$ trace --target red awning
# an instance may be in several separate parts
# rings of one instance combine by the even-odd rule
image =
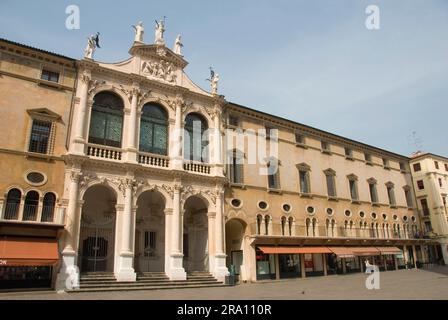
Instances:
[[[329,247],[330,250],[340,258],[352,258],[355,256],[352,250],[349,249],[351,248],[345,247]]]
[[[376,247],[381,253],[383,255],[392,255],[401,254],[402,252],[402,250],[396,247]]]
[[[326,247],[298,247],[286,246],[282,246],[280,247],[259,247],[259,248],[263,253],[268,254],[309,254],[316,253],[314,254],[329,253],[333,253]]]
[[[353,252],[355,256],[369,256],[380,255],[381,253],[377,248],[373,247],[350,247],[350,250]]]
[[[56,264],[59,260],[57,239],[13,237],[4,237],[0,239],[0,266],[51,266]]]

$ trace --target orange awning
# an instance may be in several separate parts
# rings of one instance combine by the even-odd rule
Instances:
[[[381,252],[376,248],[374,247],[350,247],[350,249],[354,254],[356,256],[367,256],[380,255]]]
[[[331,253],[331,251],[326,247],[297,247],[287,246],[284,246],[280,247],[259,247],[259,248],[263,253],[268,254],[309,254],[316,253],[314,254],[325,253]]]
[[[57,263],[59,258],[57,239],[31,238],[8,237],[4,237],[0,239],[0,266],[51,266]]]
[[[380,252],[383,255],[390,255],[401,254],[402,252],[402,250],[396,247],[376,247]]]
[[[351,248],[345,247],[329,247],[330,250],[339,257],[342,258],[353,258],[354,256],[354,254],[352,250],[349,249]]]

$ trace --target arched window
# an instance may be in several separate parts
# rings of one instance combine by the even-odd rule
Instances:
[[[8,193],[5,208],[4,219],[9,220],[17,220],[18,216],[21,198],[21,191],[17,189],[11,189]]]
[[[39,196],[38,192],[34,191],[29,191],[26,196],[25,201],[23,215],[23,220],[26,221],[36,221],[37,215],[37,210],[39,202]]]
[[[52,193],[46,193],[43,200],[42,214],[41,219],[42,222],[53,222],[54,218],[54,211],[55,207],[56,199],[55,195]]]
[[[262,228],[262,224],[263,218],[261,215],[257,215],[257,234],[260,235],[261,235]]]
[[[311,227],[311,222],[309,218],[307,218],[306,221],[306,236],[311,236],[312,232]]]
[[[124,106],[121,98],[112,92],[101,92],[95,95],[91,115],[89,134],[89,143],[93,143],[108,146],[117,147],[121,147],[123,120],[123,110]]]
[[[265,235],[268,235],[269,233],[269,227],[270,221],[271,219],[269,215],[266,215],[265,218]]]
[[[199,114],[195,113],[191,113],[186,116],[185,122],[184,133],[184,158],[188,160],[203,162],[208,162],[208,147],[209,143],[208,134],[208,126],[206,120]]]
[[[317,236],[317,221],[314,217],[312,220],[312,235],[313,237]]]
[[[140,151],[164,155],[167,155],[168,137],[168,117],[165,109],[158,105],[148,103],[143,106],[140,124],[140,134],[139,149]]]
[[[293,226],[294,220],[293,222],[293,217],[289,217],[288,221],[289,231],[289,235],[292,236],[294,235],[293,230]]]
[[[282,236],[285,236],[286,234],[285,230],[286,226],[286,217],[283,216],[281,219],[281,226]]]

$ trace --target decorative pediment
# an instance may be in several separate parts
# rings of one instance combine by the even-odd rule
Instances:
[[[133,56],[140,56],[142,61],[155,61],[161,62],[163,61],[173,65],[173,66],[178,68],[183,69],[188,65],[188,62],[179,55],[175,54],[172,50],[164,46],[152,44],[148,45],[142,44],[136,44],[130,49],[129,53]]]
[[[30,115],[34,117],[40,118],[44,118],[54,120],[60,120],[61,118],[62,117],[58,114],[46,108],[37,108],[35,109],[28,109],[27,112]]]

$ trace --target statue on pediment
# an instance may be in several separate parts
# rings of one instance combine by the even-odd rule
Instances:
[[[91,59],[93,59],[93,54],[98,46],[98,48],[101,48],[99,44],[99,37],[100,33],[98,32],[97,31],[96,35],[91,35],[88,39],[87,45],[84,51],[84,58]]]
[[[163,38],[163,34],[165,30],[165,16],[164,19],[160,20],[159,23],[156,19],[155,21],[156,25],[155,30],[155,44],[160,45],[165,45],[165,42]]]
[[[175,54],[182,56],[181,51],[181,47],[182,49],[183,45],[181,41],[181,35],[178,35],[176,38],[174,45],[174,46],[173,50]]]
[[[213,69],[210,66],[210,78],[205,80],[209,81],[211,84],[211,93],[215,95],[218,93],[218,84],[220,77],[219,79],[219,74],[215,73]]]
[[[143,43],[144,28],[143,23],[142,21],[139,21],[137,25],[132,25],[135,31],[135,37],[134,41]]]

